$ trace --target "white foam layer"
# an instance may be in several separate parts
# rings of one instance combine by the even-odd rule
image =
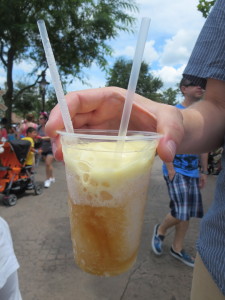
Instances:
[[[74,203],[96,206],[112,206],[119,205],[126,199],[131,198],[133,194],[137,192],[141,193],[148,183],[150,170],[155,154],[155,141],[150,142],[142,141],[130,142],[125,144],[124,152],[122,156],[115,155],[115,142],[83,144],[81,150],[74,146],[64,146],[63,151],[66,167],[66,171],[69,194]]]

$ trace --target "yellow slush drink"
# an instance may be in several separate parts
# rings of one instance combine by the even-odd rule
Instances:
[[[155,156],[155,151],[159,136],[154,135],[149,138],[150,133],[146,133],[147,137],[140,132],[139,135],[130,136],[123,146],[122,153],[116,153],[116,136],[112,139],[102,136],[96,139],[88,137],[84,138],[76,138],[66,134],[61,136],[66,172],[69,195],[69,208],[72,240],[75,258],[76,262],[80,268],[87,272],[98,275],[110,276],[119,274],[128,270],[135,262],[140,241],[144,210],[147,194],[151,167]],[[106,131],[106,135],[110,132]]]

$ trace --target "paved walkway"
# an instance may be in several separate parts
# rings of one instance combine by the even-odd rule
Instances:
[[[172,241],[173,234],[169,233],[165,241],[165,254],[157,258],[150,249],[152,231],[155,223],[159,223],[168,211],[168,197],[165,183],[161,174],[161,161],[157,157],[154,166],[144,222],[141,244],[137,261],[134,267],[128,272],[119,276],[108,278],[103,278],[87,274],[79,269],[75,264],[73,259],[67,208],[67,195],[63,163],[54,163],[56,182],[49,189],[45,189],[41,196],[34,196],[32,191],[28,191],[17,203],[15,207],[5,207],[0,201],[0,215],[7,220],[11,228],[14,243],[15,251],[21,266],[19,270],[19,278],[23,300],[189,300],[192,273],[192,269],[175,260],[168,252]],[[195,255],[195,242],[198,235],[199,220],[192,219],[186,240],[186,250]],[[203,191],[205,211],[210,204],[217,177],[209,176],[207,187]],[[38,181],[44,181],[44,166],[42,162],[37,169],[38,173],[36,177]]]

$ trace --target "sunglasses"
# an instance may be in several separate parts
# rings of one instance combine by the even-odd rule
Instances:
[[[192,86],[195,87],[193,86],[197,86],[199,85],[192,83],[194,82],[191,82],[188,84],[183,85],[186,87]]]

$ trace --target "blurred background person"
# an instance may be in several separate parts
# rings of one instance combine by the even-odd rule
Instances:
[[[3,117],[1,120],[0,125],[0,139],[1,141],[3,137],[3,141],[5,138],[5,142],[8,138],[8,135],[6,127],[7,123],[7,118]]]
[[[38,125],[38,124],[34,122],[34,117],[33,113],[28,113],[25,120],[23,122],[20,126],[19,131],[19,137],[22,138],[20,137],[24,137],[26,136],[26,132],[29,127],[33,127],[33,128],[37,129]]]
[[[15,126],[11,126],[8,131],[8,141],[12,141],[17,139],[17,134],[16,127]]]
[[[42,156],[45,162],[46,174],[46,179],[44,183],[44,187],[47,188],[49,188],[51,184],[55,182],[55,179],[53,175],[53,164],[54,158],[52,150],[52,147],[50,139],[45,133],[45,126],[48,120],[48,114],[45,112],[41,112],[39,118],[39,125],[37,130],[38,132],[38,136],[42,137],[42,143],[41,148],[42,152]]]

